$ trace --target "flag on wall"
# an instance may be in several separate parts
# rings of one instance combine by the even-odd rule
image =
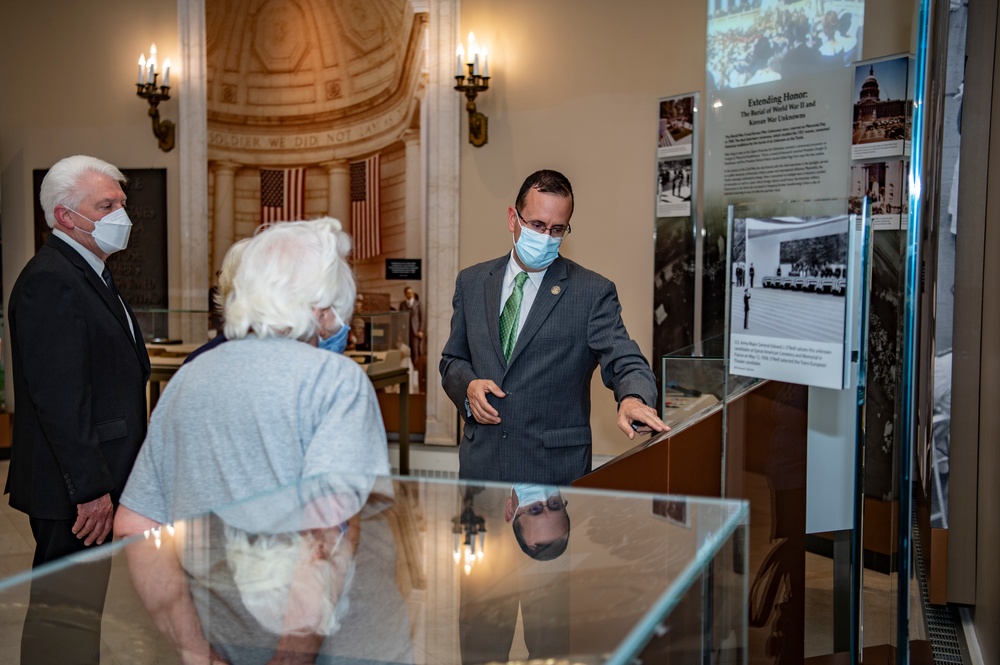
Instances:
[[[261,224],[266,225],[276,222],[302,220],[304,215],[305,182],[306,168],[297,168],[276,170],[260,169]]]
[[[379,154],[365,160],[350,164],[351,227],[353,238],[353,259],[360,260],[375,257],[381,253],[380,232],[380,167]]]

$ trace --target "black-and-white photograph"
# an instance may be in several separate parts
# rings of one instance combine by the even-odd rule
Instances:
[[[861,45],[863,40],[864,0],[849,0],[817,2],[813,0],[712,0],[708,3],[707,84],[709,89],[724,89],[813,75],[824,70],[849,66],[861,57]]]
[[[844,389],[846,303],[849,291],[848,253],[850,224],[854,217],[846,214],[830,217],[783,217],[735,219],[729,235],[732,239],[729,326],[730,374],[769,379],[836,389]]]
[[[686,155],[692,155],[694,132],[694,115],[696,103],[695,95],[685,95],[679,97],[660,99],[659,106],[658,157],[664,157]]]
[[[653,327],[653,357],[659,359],[668,354],[674,353],[693,344],[694,340],[692,313],[694,308],[694,244],[693,221],[688,218],[657,219],[655,229]],[[652,364],[658,385],[662,384],[662,363],[658,360]]]
[[[657,213],[658,217],[690,216],[691,212],[692,182],[692,162],[689,158],[684,160],[662,160],[658,162]]]
[[[743,231],[743,243],[733,243],[730,329],[734,335],[744,334],[762,337],[837,343],[844,339],[845,299],[847,287],[848,215],[834,217],[742,219],[734,221],[734,236]]]
[[[871,220],[874,230],[900,229],[900,216],[903,210],[903,194],[904,164],[901,160],[855,163],[851,169],[849,204],[849,212],[860,215],[863,198],[867,197],[870,203]]]
[[[911,105],[907,101],[907,92],[909,61],[907,56],[858,65],[855,72],[852,141],[852,159],[903,155],[905,142],[909,140],[910,126],[912,120]]]

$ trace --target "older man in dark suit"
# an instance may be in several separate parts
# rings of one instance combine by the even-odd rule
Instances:
[[[465,418],[464,437],[460,450],[460,474],[463,478],[565,485],[591,471],[590,384],[594,370],[600,365],[604,384],[613,389],[618,405],[618,426],[629,436],[668,429],[656,412],[657,388],[650,367],[624,326],[614,283],[558,255],[560,243],[570,232],[573,198],[571,185],[563,174],[544,169],[529,176],[522,185],[514,205],[507,209],[508,227],[514,238],[514,250],[505,256],[463,270],[457,278],[450,338],[444,348],[440,365],[444,389]]]
[[[28,514],[36,545],[33,567],[110,541],[114,510],[146,432],[146,385],[151,367],[135,315],[117,290],[105,263],[109,256],[127,246],[131,223],[125,210],[124,177],[116,167],[92,157],[76,156],[61,160],[50,169],[41,184],[40,199],[51,233],[40,251],[25,265],[12,290],[8,313],[15,403],[13,442],[7,485],[11,506]],[[98,663],[100,647],[100,624],[110,566],[110,559],[86,564],[76,574],[35,578],[22,637],[22,663]]]

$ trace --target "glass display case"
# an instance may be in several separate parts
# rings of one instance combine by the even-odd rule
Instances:
[[[351,330],[346,353],[362,364],[385,362],[398,365],[410,358],[409,345],[409,312],[401,311],[355,313],[350,322]]]
[[[719,405],[727,398],[734,398],[756,383],[757,379],[732,375],[727,372],[727,357],[724,346],[724,337],[718,336],[706,340],[699,344],[686,347],[661,356],[661,417],[672,429],[699,419],[709,410]]]
[[[98,560],[110,561],[111,575],[102,628],[105,658],[139,664],[181,662],[176,649],[177,626],[198,627],[216,653],[230,663],[267,663],[283,635],[318,635],[319,662],[465,663],[550,658],[576,663],[693,662],[746,662],[748,503],[677,496],[395,478],[323,476],[183,521],[0,581],[0,632],[13,637],[21,630],[30,585],[54,590],[44,616],[53,625],[73,615],[72,582]],[[547,533],[535,520],[552,517]]]
[[[207,310],[194,310],[147,308],[134,308],[135,315],[147,344],[167,345],[174,346],[183,344],[197,348],[221,330],[221,318],[216,317],[214,312]]]

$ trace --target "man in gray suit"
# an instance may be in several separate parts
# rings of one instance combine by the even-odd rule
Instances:
[[[565,485],[591,471],[590,384],[594,370],[600,365],[604,383],[613,390],[618,404],[618,425],[627,436],[669,429],[657,416],[655,380],[647,362],[625,329],[614,283],[558,255],[560,243],[569,233],[574,200],[570,183],[562,173],[544,169],[529,176],[522,185],[514,205],[507,209],[508,226],[514,238],[514,250],[505,256],[463,270],[457,278],[450,338],[443,349],[440,367],[444,389],[465,419],[464,439],[460,448],[460,477],[469,479]]]

